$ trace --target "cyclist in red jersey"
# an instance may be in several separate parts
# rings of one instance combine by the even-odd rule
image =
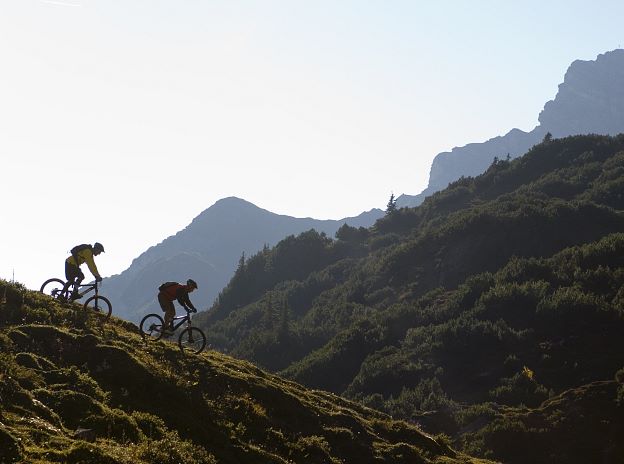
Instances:
[[[166,282],[159,287],[158,300],[162,310],[165,312],[163,334],[170,335],[173,330],[172,322],[175,316],[175,308],[173,302],[175,300],[188,311],[197,312],[189,297],[189,293],[198,288],[196,283],[193,279],[188,279],[186,285],[175,282]]]

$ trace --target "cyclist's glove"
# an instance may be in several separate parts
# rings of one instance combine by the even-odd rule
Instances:
[[[100,276],[98,276],[95,278],[96,282],[100,282],[102,281],[102,277]]]

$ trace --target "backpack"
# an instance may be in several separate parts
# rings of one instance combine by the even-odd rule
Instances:
[[[174,285],[178,285],[178,282],[174,282],[168,281],[170,282],[166,282],[160,285],[158,288],[159,291],[163,291],[168,288]]]
[[[71,254],[74,258],[75,262],[78,263],[78,259],[77,257],[78,253],[86,249],[92,249],[92,246],[89,244],[81,244],[76,246],[71,249]]]

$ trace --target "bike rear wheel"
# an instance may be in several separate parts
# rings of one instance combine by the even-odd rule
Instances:
[[[112,306],[109,300],[105,297],[98,295],[94,295],[85,301],[83,306],[84,310],[89,311],[94,311],[102,315],[105,319],[109,318],[112,312]]]
[[[64,300],[68,300],[68,296],[69,290],[65,288],[66,282],[58,278],[51,278],[44,282],[40,288],[40,292],[57,299]]]
[[[156,341],[162,338],[163,334],[162,329],[164,325],[164,321],[160,315],[154,314],[147,314],[141,321],[139,327],[142,338],[147,341]]]
[[[189,353],[198,354],[202,352],[206,345],[206,338],[203,332],[199,328],[195,327],[188,327],[180,333],[178,341],[179,348],[185,353]]]

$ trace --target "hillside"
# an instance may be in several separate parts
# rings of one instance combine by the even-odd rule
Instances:
[[[210,306],[219,292],[231,278],[241,255],[250,256],[265,247],[273,245],[288,235],[300,233],[313,228],[333,236],[336,230],[346,223],[356,227],[372,225],[384,213],[374,209],[356,217],[337,220],[320,220],[309,218],[296,218],[267,211],[239,198],[232,197],[219,200],[200,214],[184,229],[151,247],[134,260],[129,268],[122,273],[103,280],[107,295],[114,301],[117,315],[137,323],[143,315],[159,308],[156,298],[157,288],[162,282],[173,280],[184,281],[193,275],[200,285],[194,299],[202,307]]]
[[[115,318],[104,325],[95,315],[84,314],[78,305],[63,305],[45,296],[0,280],[0,462],[100,464],[133,463],[384,463],[473,463],[484,462],[455,452],[443,442],[424,434],[414,426],[328,393],[306,389],[300,385],[267,373],[248,363],[211,351],[198,356],[185,356],[170,342],[161,342],[148,346],[143,343],[134,325]]]
[[[313,388],[326,389],[400,417],[422,423],[426,430],[447,433],[459,447],[470,433],[502,433],[520,420],[504,412],[528,406],[534,410],[514,413],[537,417],[541,403],[571,390],[583,397],[593,382],[612,381],[624,363],[624,137],[578,136],[539,143],[520,159],[495,161],[481,177],[461,179],[428,199],[418,208],[398,210],[382,219],[371,229],[342,227],[334,240],[312,231],[283,241],[244,262],[210,311],[198,317],[215,347],[252,361]],[[588,427],[605,427],[611,435],[621,431],[621,408],[613,391]],[[586,429],[573,427],[563,433],[553,432],[549,443],[565,456],[568,444],[582,439]],[[508,462],[523,462],[519,454],[507,453],[483,437],[485,445],[464,449]],[[605,436],[594,441],[588,452],[600,452],[612,442]],[[560,402],[563,416],[574,413],[574,402]],[[550,462],[546,451],[535,449],[535,462]],[[504,425],[491,425],[497,417]]]
[[[484,142],[468,144],[462,147],[455,147],[449,152],[441,152],[433,159],[427,188],[418,195],[402,195],[396,200],[399,207],[412,207],[421,204],[425,198],[444,188],[461,177],[476,176],[484,172],[495,157],[505,159],[508,155],[512,158],[522,155],[534,145],[540,142],[546,134],[550,133],[556,138],[581,134],[594,134],[615,135],[624,132],[624,49],[617,49],[597,56],[595,60],[576,60],[569,67],[554,99],[545,103],[544,107],[538,117],[539,124],[529,132],[514,128],[505,135],[494,137]]]

